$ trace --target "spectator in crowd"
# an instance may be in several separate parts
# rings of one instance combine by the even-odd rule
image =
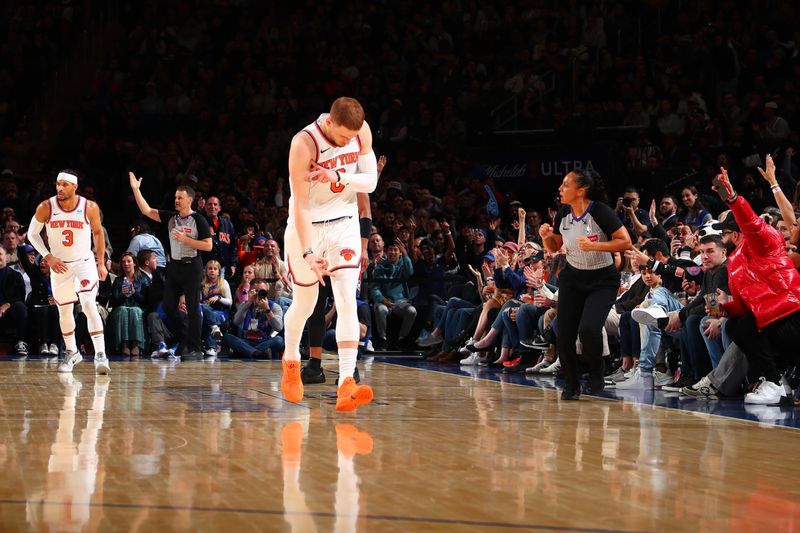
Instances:
[[[282,298],[289,298],[291,295],[291,285],[288,280],[289,271],[288,266],[280,257],[280,249],[277,243],[274,239],[267,239],[263,237],[256,238],[253,246],[255,250],[263,249],[263,254],[257,260],[254,265],[255,276],[260,279],[265,279],[269,282],[268,290],[271,300],[278,301]],[[287,306],[291,302],[286,302]]]
[[[797,364],[797,347],[800,342],[800,274],[786,255],[783,237],[754,213],[746,201],[734,191],[725,169],[721,169],[721,173],[715,180],[714,188],[724,202],[730,207],[732,215],[718,225],[717,229],[742,233],[742,240],[730,255],[728,269],[731,301],[722,302],[722,308],[729,318],[726,330],[731,339],[747,356],[751,376],[759,378],[755,388],[745,396],[745,403],[772,405],[779,403],[786,394],[777,369],[778,364]]]
[[[7,265],[7,255],[5,247],[0,247],[0,327],[12,329],[15,343],[14,349],[19,356],[28,356],[28,347],[25,338],[28,314],[25,302],[25,286],[21,275]]]
[[[221,266],[219,262],[212,259],[207,262],[205,269],[205,275],[201,285],[201,304],[203,320],[203,330],[206,337],[206,344],[207,348],[205,353],[206,359],[215,357],[218,350],[218,342],[222,340],[222,332],[220,328],[228,319],[233,300],[229,284],[221,275]]]
[[[683,306],[668,289],[662,286],[661,277],[645,267],[642,271],[642,279],[649,288],[648,295],[642,303],[632,311],[632,318],[641,325],[641,347],[639,363],[630,379],[617,383],[616,387],[620,390],[649,390],[671,384],[674,380],[671,374],[660,372],[655,368],[656,362],[656,355],[662,340],[662,330],[666,325],[666,318],[670,313],[679,311]]]
[[[236,263],[237,257],[236,236],[234,226],[230,219],[227,215],[220,215],[221,205],[219,198],[215,196],[209,196],[205,202],[205,215],[209,225],[212,237],[212,251],[201,254],[205,263],[212,259],[218,261],[222,269],[222,277],[227,277],[232,273],[231,269]]]
[[[226,333],[223,337],[222,342],[223,346],[235,355],[256,358],[279,358],[284,349],[284,338],[279,334],[283,329],[283,313],[281,307],[275,302],[268,298],[267,284],[265,280],[256,278],[251,283],[247,302],[239,306],[233,319],[233,333]]]
[[[623,225],[630,230],[634,230],[634,220],[645,227],[649,227],[650,223],[648,213],[639,207],[640,201],[640,196],[638,190],[634,187],[627,187],[624,192],[623,196],[617,199],[616,211]]]
[[[676,224],[678,216],[678,203],[676,198],[670,194],[665,194],[660,199],[658,211],[656,218],[659,224],[666,230],[668,230]]]
[[[251,264],[246,266],[242,270],[242,279],[236,290],[234,297],[234,306],[237,308],[249,300],[250,285],[255,277],[255,271],[254,266]]]
[[[18,252],[19,264],[30,279],[31,285],[31,291],[27,300],[28,315],[34,327],[34,346],[39,346],[39,353],[44,356],[57,357],[60,352],[59,347],[61,340],[58,309],[52,296],[52,289],[50,277],[50,269],[46,261],[36,259],[37,254],[31,245],[19,245]]]
[[[12,266],[16,265],[18,261],[17,250],[19,243],[19,237],[16,231],[12,230],[4,230],[3,235],[3,241],[2,245],[6,252],[7,260],[8,258],[7,266]]]
[[[127,251],[137,257],[140,251],[145,250],[152,250],[156,256],[156,263],[157,267],[162,268],[166,267],[166,258],[163,246],[160,240],[152,234],[149,224],[141,218],[131,230],[132,237],[129,245]]]
[[[140,349],[144,347],[145,334],[144,327],[144,307],[146,300],[146,292],[150,282],[150,278],[141,272],[136,262],[135,256],[128,252],[124,252],[121,257],[120,262],[122,273],[113,283],[111,303],[113,308],[109,317],[112,334],[115,340],[117,348],[122,355],[137,357],[141,356]]]
[[[684,208],[679,216],[685,223],[697,228],[704,226],[712,220],[712,215],[704,207],[699,198],[699,193],[696,187],[692,186],[682,188],[681,195]]]
[[[404,245],[398,241],[392,243],[387,247],[385,259],[375,266],[371,289],[371,295],[374,306],[375,318],[375,335],[372,342],[376,350],[384,350],[388,348],[387,335],[387,320],[390,315],[397,315],[402,321],[396,345],[400,348],[407,349],[411,347],[410,333],[416,319],[417,311],[410,300],[410,296],[407,284],[408,280],[414,273],[413,266]]]

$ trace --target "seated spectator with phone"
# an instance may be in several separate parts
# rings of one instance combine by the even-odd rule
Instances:
[[[278,334],[283,330],[283,313],[280,305],[268,298],[268,282],[263,279],[254,279],[251,283],[247,302],[239,306],[233,319],[233,333],[228,333],[223,336],[222,342],[223,346],[235,355],[260,358],[280,357],[284,349],[284,338]]]

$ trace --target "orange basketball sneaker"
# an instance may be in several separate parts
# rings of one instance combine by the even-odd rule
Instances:
[[[357,385],[352,377],[347,377],[338,389],[336,407],[336,411],[351,411],[363,405],[370,403],[373,398],[373,392],[370,386],[364,385]]]
[[[365,455],[370,454],[373,450],[373,439],[369,433],[361,431],[353,425],[347,424],[336,424],[337,442],[337,447],[338,451],[348,458],[352,459],[356,454]]]
[[[282,361],[283,369],[283,373],[281,381],[281,388],[284,396],[288,401],[296,403],[302,401],[304,393],[304,389],[301,378],[301,361],[291,361],[284,358]]]

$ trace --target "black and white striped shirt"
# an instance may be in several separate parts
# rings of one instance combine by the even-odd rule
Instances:
[[[609,252],[581,251],[578,245],[578,239],[583,236],[588,237],[591,242],[607,242],[611,240],[614,232],[621,228],[622,224],[611,208],[602,203],[592,201],[584,214],[580,217],[576,217],[570,205],[563,206],[559,212],[554,222],[554,233],[561,235],[566,249],[567,262],[574,268],[582,270],[596,270],[608,267],[614,264],[613,254]]]

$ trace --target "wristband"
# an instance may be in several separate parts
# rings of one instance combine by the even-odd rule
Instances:
[[[314,253],[313,249],[309,248],[304,251],[302,256],[304,260],[308,255],[314,254]]]
[[[360,237],[368,239],[370,237],[372,226],[372,219],[368,217],[362,217],[359,219],[360,229]]]
[[[776,184],[770,187],[773,193],[782,192],[782,190],[779,184]]]

